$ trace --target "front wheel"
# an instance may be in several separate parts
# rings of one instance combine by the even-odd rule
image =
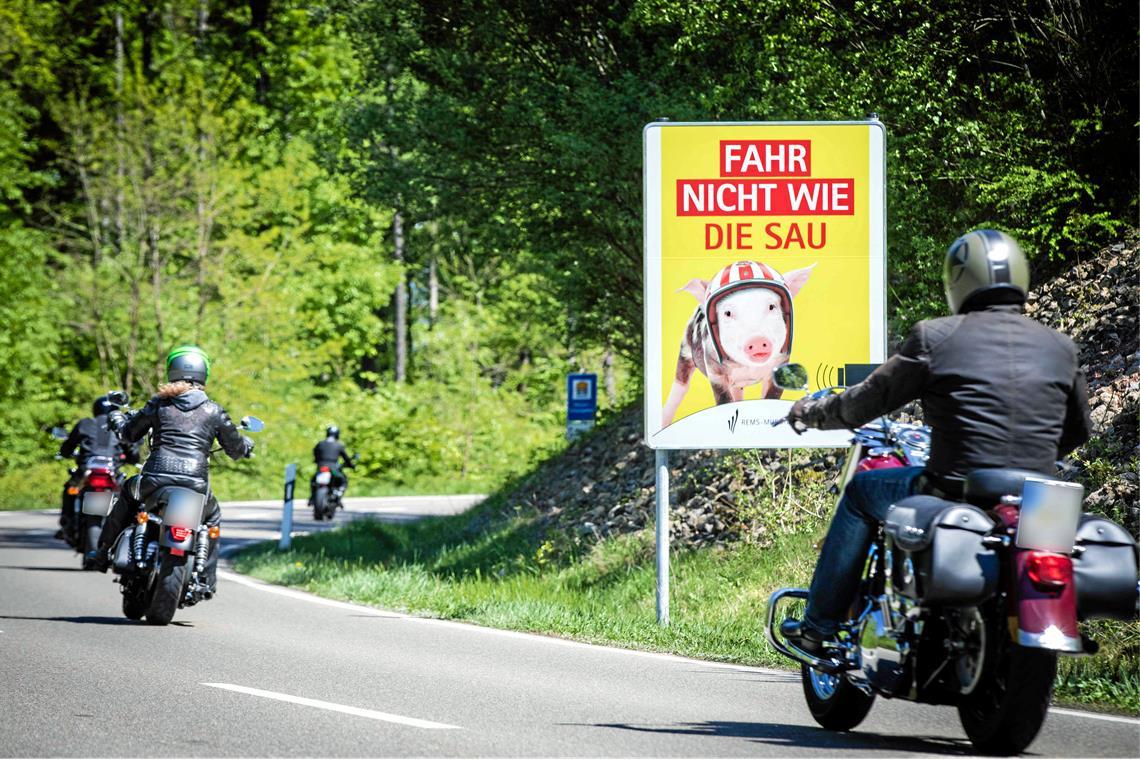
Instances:
[[[964,697],[958,706],[959,716],[968,738],[979,753],[993,755],[1012,755],[1020,753],[1033,741],[1044,722],[1050,702],[1056,672],[1057,654],[1051,651],[1027,648],[1012,644],[1006,635],[998,657],[991,658],[992,665],[983,672],[979,683],[970,695]]]
[[[141,620],[146,613],[148,608],[148,604],[145,593],[130,592],[123,594],[122,605],[122,610],[125,617],[132,620]]]
[[[146,611],[147,623],[154,625],[168,625],[173,618],[183,594],[187,577],[187,556],[180,557],[164,552],[162,556],[158,576],[155,580],[155,587],[150,604]]]
[[[865,719],[874,702],[874,696],[868,695],[853,685],[843,676],[822,673],[803,664],[801,671],[803,690],[810,712],[819,725],[826,729],[836,731],[847,731],[853,729]]]

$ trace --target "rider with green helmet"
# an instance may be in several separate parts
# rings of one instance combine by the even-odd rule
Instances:
[[[111,424],[118,429],[123,441],[138,441],[149,432],[152,449],[140,475],[130,480],[105,523],[100,542],[100,549],[108,549],[129,518],[149,496],[162,487],[177,486],[207,494],[206,523],[212,526],[220,523],[220,508],[209,486],[209,457],[215,441],[234,460],[250,456],[254,447],[253,441],[242,434],[222,407],[207,397],[205,387],[209,379],[211,366],[209,356],[195,345],[180,345],[171,350],[166,359],[167,381],[142,409],[128,417],[112,412]],[[212,591],[215,586],[217,542],[212,541],[206,580]]]

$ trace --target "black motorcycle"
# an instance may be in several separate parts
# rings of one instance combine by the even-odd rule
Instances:
[[[805,651],[779,635],[781,601],[808,598],[806,589],[780,589],[769,600],[767,636],[777,651],[801,664],[804,695],[813,718],[824,728],[846,732],[862,722],[877,696],[956,706],[965,731],[976,750],[988,754],[1018,754],[1034,739],[1047,715],[1058,655],[1094,654],[1097,644],[1079,634],[1078,621],[1094,618],[1134,619],[1137,609],[1137,543],[1125,529],[1103,518],[1079,513],[1083,491],[1080,485],[1053,480],[1029,471],[984,468],[967,474],[963,499],[951,501],[929,495],[910,496],[891,506],[866,558],[860,589],[848,619],[821,655]],[[879,419],[855,432],[839,489],[857,472],[925,463],[929,450],[929,429]],[[799,390],[806,382],[806,372],[801,383],[780,385]]]
[[[112,567],[123,594],[122,611],[127,618],[138,620],[145,616],[148,624],[167,625],[178,610],[212,598],[213,592],[205,580],[211,542],[219,539],[220,527],[206,525],[203,518],[211,489],[204,493],[176,486],[161,488],[149,496],[136,516],[136,524],[124,529],[111,549]],[[238,427],[245,432],[260,432],[264,427],[263,422],[256,417],[244,417]]]
[[[343,508],[342,500],[345,492],[345,480],[342,472],[336,466],[320,465],[313,479],[313,490],[312,503],[314,519],[318,521],[323,519],[332,520],[337,510]],[[359,462],[359,454],[352,456],[352,462]]]
[[[70,520],[61,527],[64,540],[81,555],[83,570],[92,570],[95,566],[96,551],[104,520],[110,512],[123,480],[121,469],[122,457],[92,456],[85,459],[82,466],[71,469],[64,493],[64,509],[71,513]],[[52,436],[65,441],[68,433],[60,428],[53,428]]]

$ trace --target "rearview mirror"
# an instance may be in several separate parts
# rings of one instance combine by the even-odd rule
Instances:
[[[113,390],[106,394],[106,398],[109,403],[119,407],[126,406],[129,402],[129,396],[124,390]]]
[[[264,422],[257,417],[249,416],[241,418],[240,427],[249,432],[261,432],[264,428]]]
[[[68,432],[61,427],[56,426],[51,429],[50,433],[53,438],[60,440],[66,440],[68,437]]]
[[[803,390],[807,388],[808,384],[808,374],[806,368],[802,365],[793,363],[789,363],[778,366],[773,372],[773,383],[778,387],[785,390]]]

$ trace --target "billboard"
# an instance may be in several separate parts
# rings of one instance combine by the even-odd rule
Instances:
[[[846,431],[810,431],[799,437],[786,425],[773,426],[802,394],[773,387],[770,372],[788,360],[807,367],[812,389],[843,383],[885,359],[885,133],[879,121],[808,123],[650,123],[644,130],[645,365],[646,441],[651,448],[672,449],[813,446],[845,446],[851,437]]]

